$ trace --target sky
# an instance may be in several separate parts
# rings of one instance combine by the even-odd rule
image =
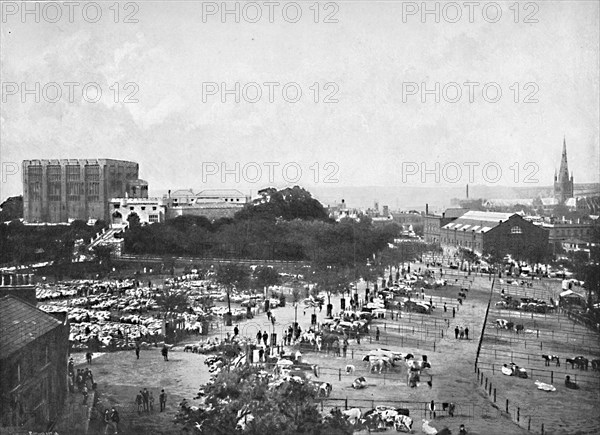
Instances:
[[[349,186],[432,187],[472,184],[522,186],[549,186],[559,165],[564,137],[575,183],[600,182],[599,99],[599,5],[598,1],[540,2],[497,2],[499,10],[485,1],[471,11],[460,3],[427,2],[433,13],[422,15],[421,2],[278,2],[271,11],[268,2],[228,2],[227,7],[240,12],[222,15],[222,2],[121,2],[116,9],[111,2],[97,2],[99,10],[82,1],[70,12],[66,5],[29,4],[32,13],[23,15],[23,3],[3,2],[0,49],[2,91],[0,149],[2,198],[22,193],[20,166],[24,159],[63,158],[111,158],[138,161],[141,177],[149,182],[151,193],[171,189],[237,188],[249,194],[269,185],[280,187],[299,184],[310,190]]]

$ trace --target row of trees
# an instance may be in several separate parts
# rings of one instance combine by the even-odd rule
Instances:
[[[364,262],[383,249],[400,234],[400,227],[394,224],[378,227],[373,226],[369,218],[365,217],[358,221],[346,219],[339,223],[329,219],[322,205],[303,189],[297,188],[280,190],[268,189],[262,192],[261,197],[236,214],[233,219],[220,219],[214,222],[200,216],[181,216],[163,223],[141,226],[135,215],[130,216],[129,229],[124,235],[126,252],[135,254],[174,255],[190,255],[194,256],[312,261],[317,264],[348,266]]]
[[[104,221],[97,221],[95,225],[91,226],[82,221],[77,220],[68,225],[36,226],[27,226],[18,220],[14,220],[7,224],[0,224],[0,264],[20,264],[37,261],[54,261],[56,265],[70,264],[73,256],[76,241],[82,239],[87,243],[97,233],[107,226]]]

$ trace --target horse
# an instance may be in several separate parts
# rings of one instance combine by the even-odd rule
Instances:
[[[589,360],[585,358],[582,356],[576,356],[578,357],[571,358],[567,358],[566,361],[567,364],[571,364],[571,365],[572,370],[576,366],[581,370],[587,370],[588,368]]]

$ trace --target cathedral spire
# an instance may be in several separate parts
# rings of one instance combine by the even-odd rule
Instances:
[[[558,173],[558,177],[555,173],[554,194],[561,204],[563,203],[569,198],[573,197],[573,176],[569,174],[567,158],[566,141],[566,137],[563,137],[563,146],[560,167]]]

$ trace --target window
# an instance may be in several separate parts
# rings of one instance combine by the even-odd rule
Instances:
[[[149,222],[151,223],[155,223],[159,221],[159,216],[157,215],[149,215]]]
[[[120,204],[115,204],[113,205],[115,209],[116,209],[120,208]]]
[[[155,207],[154,205],[152,208],[153,211],[156,211],[157,209],[156,205]]]
[[[47,179],[48,199],[51,201],[60,201],[61,193],[61,167],[57,165],[49,165],[47,168]]]
[[[522,234],[522,231],[520,227],[518,226],[514,226],[512,227],[511,228],[511,234]]]
[[[141,209],[143,211],[145,211],[146,207],[144,206],[142,206]]]

